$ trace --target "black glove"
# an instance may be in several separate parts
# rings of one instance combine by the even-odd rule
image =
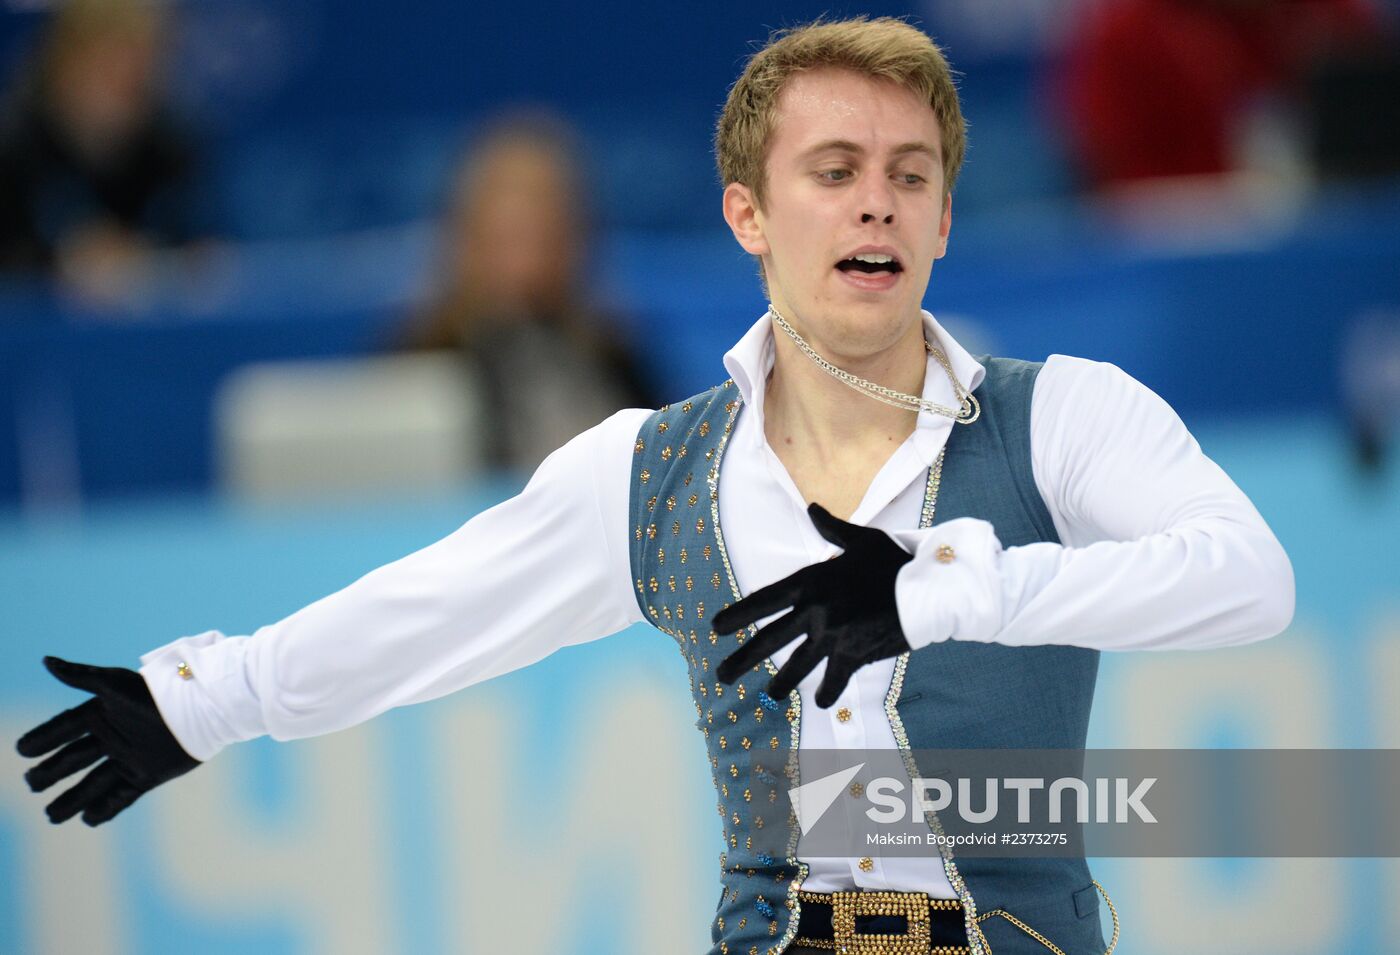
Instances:
[[[832,559],[803,568],[788,577],[760,589],[715,615],[711,625],[717,634],[733,633],[788,606],[793,610],[763,628],[716,667],[717,678],[728,685],[803,633],[808,635],[770,682],[766,693],[776,701],[784,698],[826,657],[826,669],[815,699],[817,707],[828,708],[840,697],[854,672],[864,665],[911,650],[900,624],[894,587],[899,569],[913,557],[880,530],[844,522],[813,502],[807,512],[821,535],[844,550]]]
[[[25,778],[32,791],[38,792],[106,757],[104,761],[45,808],[51,823],[62,823],[81,811],[83,822],[93,827],[111,819],[147,791],[200,765],[181,748],[163,721],[142,676],[129,669],[88,666],[48,656],[43,661],[48,670],[64,684],[95,694],[94,698],[61,713],[23,735],[16,744],[20,755],[34,759],[62,746],[58,751],[26,772]]]

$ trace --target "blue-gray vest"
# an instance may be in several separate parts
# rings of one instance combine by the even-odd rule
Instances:
[[[718,522],[718,475],[727,440],[742,408],[738,388],[728,381],[683,402],[661,408],[644,423],[636,439],[631,492],[631,564],[639,605],[652,623],[675,639],[687,662],[699,727],[705,736],[723,825],[722,890],[712,928],[712,955],[771,955],[787,948],[796,933],[799,885],[808,870],[796,857],[797,831],[782,773],[798,749],[801,713],[800,694],[777,702],[763,693],[773,666],[726,687],[714,678],[715,667],[738,646],[738,637],[711,632],[712,614],[740,598]],[[1064,646],[1022,648],[947,640],[898,657],[885,708],[901,749],[1017,748],[1083,749],[1098,666],[1097,651]],[[934,523],[970,516],[990,521],[1005,548],[1059,539],[1033,478],[1029,433],[1032,390],[1041,364],[982,356],[986,375],[976,391],[982,414],[972,425],[954,427],[947,443]],[[942,865],[962,900],[970,929],[978,914],[1003,909],[1047,937],[1068,955],[1097,955],[1105,950],[1097,892],[1083,858],[955,859],[948,855]],[[996,955],[1044,955],[1047,949],[1000,917],[978,924]],[[976,933],[969,930],[975,955],[982,949]]]

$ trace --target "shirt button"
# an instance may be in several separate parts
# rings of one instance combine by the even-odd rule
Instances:
[[[873,861],[870,857],[860,858],[858,864],[860,869],[864,872],[868,873],[873,870]]]
[[[180,661],[176,668],[177,675],[182,679],[187,681],[193,679],[193,673],[192,669],[188,663],[184,661]]]
[[[850,709],[846,707],[841,707],[836,714],[839,721],[843,723],[848,722],[851,718],[852,713]]]
[[[935,558],[938,562],[946,564],[951,563],[955,560],[955,550],[949,545],[944,544],[939,546],[935,552]]]

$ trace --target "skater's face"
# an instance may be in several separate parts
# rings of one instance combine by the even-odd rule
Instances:
[[[827,68],[796,74],[783,89],[769,143],[762,209],[747,186],[732,183],[725,191],[725,216],[741,245],[762,260],[772,302],[809,337],[824,341],[832,351],[857,358],[894,345],[917,318],[934,260],[945,255],[951,221],[950,198],[945,195],[939,122],[929,104],[904,86],[841,69]],[[894,257],[895,264],[854,263],[851,256],[867,252]]]

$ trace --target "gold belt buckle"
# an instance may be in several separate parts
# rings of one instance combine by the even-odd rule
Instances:
[[[836,951],[854,955],[930,955],[931,935],[928,895],[922,892],[834,892],[832,896],[832,925]],[[906,929],[902,934],[856,933],[856,920],[857,916],[902,915],[906,917]]]

